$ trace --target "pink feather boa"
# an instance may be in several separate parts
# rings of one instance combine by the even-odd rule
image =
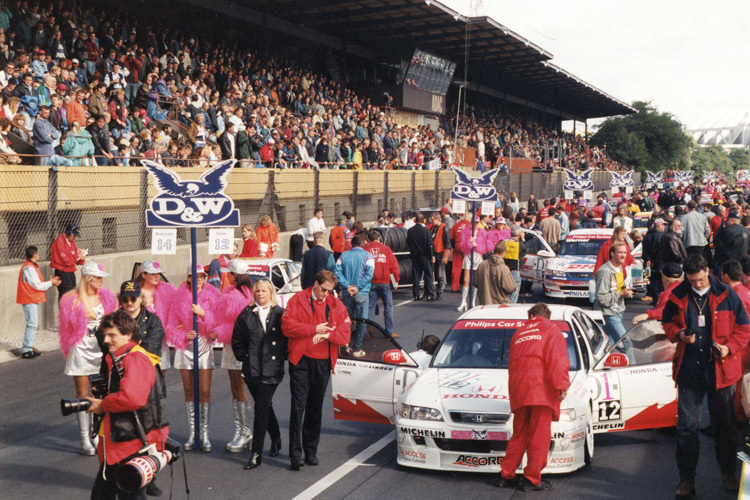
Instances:
[[[60,348],[65,358],[67,358],[69,351],[78,343],[83,339],[87,332],[88,322],[84,305],[80,300],[77,292],[73,291],[63,296],[59,304],[58,330],[60,343]],[[99,290],[100,299],[106,315],[112,312],[117,308],[117,300],[113,292],[103,286]]]
[[[493,251],[496,244],[500,241],[507,240],[510,236],[510,229],[500,230],[494,229],[487,232],[487,243],[490,248],[491,249],[487,251]]]
[[[236,289],[236,287],[231,285],[225,289],[224,293],[220,299],[218,307],[215,314],[215,325],[214,332],[217,336],[217,340],[225,344],[231,343],[234,325],[237,318],[242,311],[252,300],[252,293],[249,298],[242,292]]]
[[[170,306],[176,292],[173,286],[168,283],[160,281],[154,291],[153,297],[154,301],[152,305],[146,308],[151,312],[157,315],[165,326],[168,325]]]
[[[494,244],[489,238],[488,231],[484,229],[479,229],[477,232],[475,252],[481,255],[490,252],[494,249]],[[464,255],[468,255],[471,253],[472,245],[470,241],[472,234],[471,228],[469,226],[461,232],[460,250]]]
[[[168,323],[165,329],[166,340],[177,349],[183,350],[188,346],[187,333],[192,329],[193,315],[191,310],[192,300],[192,291],[187,286],[186,282],[183,282],[174,294],[168,314]],[[198,334],[207,338],[214,328],[215,320],[215,312],[222,294],[215,287],[205,284],[198,295],[198,303],[206,314],[205,318],[198,318]]]

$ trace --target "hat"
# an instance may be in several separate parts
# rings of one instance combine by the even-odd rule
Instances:
[[[730,210],[728,216],[728,218],[738,219],[742,218],[737,210]]]
[[[78,225],[74,223],[69,223],[66,227],[64,232],[69,236],[75,234],[76,236],[80,236],[80,229]]]
[[[271,132],[272,136],[274,134],[279,134],[279,131],[276,129],[272,129]]]
[[[501,217],[497,217],[495,221],[496,224],[506,224],[506,221],[504,217],[500,216]]]
[[[64,92],[66,91],[66,87],[65,84],[61,83],[57,85],[57,89],[62,91]]]
[[[343,215],[339,215],[336,220],[339,222],[347,220],[345,219],[347,218]]]
[[[144,109],[142,107],[139,111],[139,115],[146,115],[147,113],[148,112]]]
[[[207,274],[207,272],[204,268],[200,263],[196,263],[195,270],[197,275],[198,274]],[[192,266],[189,265],[187,268],[187,275],[192,275]]]
[[[73,58],[72,60],[71,58],[71,63],[74,64],[79,64],[79,60],[77,58]]]
[[[672,278],[680,278],[682,275],[682,270],[681,265],[674,262],[667,262],[663,267],[661,272],[665,277]]]
[[[161,274],[161,267],[158,261],[150,260],[145,260],[141,265],[140,271],[149,274]]]
[[[122,283],[120,290],[119,297],[139,297],[141,294],[141,285],[137,281],[129,280]]]
[[[450,213],[450,209],[447,207],[442,207],[440,210],[441,213]]]
[[[81,272],[82,276],[88,276],[103,277],[110,276],[110,273],[105,272],[104,265],[92,262],[87,262],[82,268]]]
[[[234,259],[229,262],[226,268],[221,269],[222,272],[231,272],[237,274],[248,274],[249,270],[248,264],[244,261],[240,259]]]
[[[37,52],[37,54],[46,54],[46,51],[43,49],[39,49]]]
[[[659,217],[654,220],[654,225],[660,224],[664,224],[666,223],[664,219]]]
[[[267,144],[271,145],[275,144],[275,143],[274,139],[270,138],[272,139],[268,139]]]

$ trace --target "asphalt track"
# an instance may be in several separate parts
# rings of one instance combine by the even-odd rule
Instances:
[[[230,454],[224,451],[224,445],[232,436],[231,398],[226,370],[214,370],[210,433],[213,453],[189,452],[185,456],[192,499],[402,499],[459,498],[463,500],[495,498],[582,499],[672,499],[678,478],[674,459],[674,430],[647,430],[596,436],[594,464],[571,474],[550,476],[554,487],[551,492],[527,493],[496,488],[494,474],[450,473],[403,468],[396,464],[396,446],[392,426],[334,420],[330,396],[325,405],[318,465],[293,472],[288,469],[287,438],[289,407],[288,376],[281,384],[273,402],[282,427],[283,453],[275,458],[263,457],[263,466],[250,472],[241,469],[249,453]],[[75,417],[61,417],[58,400],[74,396],[72,380],[62,374],[63,358],[58,351],[30,361],[16,360],[0,365],[0,496],[5,500],[74,500],[88,498],[98,466],[96,458],[80,456]],[[413,350],[423,330],[441,337],[459,314],[455,311],[461,295],[448,293],[440,303],[411,302],[410,289],[395,294],[395,328],[402,336],[400,343],[408,351]],[[696,485],[698,499],[727,499],[737,497],[724,491],[714,457],[712,439],[702,435],[700,460]],[[171,436],[182,442],[187,434],[182,386],[176,370],[167,371]],[[176,464],[171,479],[169,468],[159,473],[157,481],[168,499],[171,483],[173,499],[187,499],[181,462]],[[628,301],[627,321],[647,308],[639,300]],[[542,300],[540,286],[536,286],[534,300]],[[586,302],[573,302],[586,308]]]

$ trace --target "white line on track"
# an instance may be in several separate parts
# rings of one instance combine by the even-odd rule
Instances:
[[[394,307],[398,307],[414,302],[414,300],[412,299],[410,300],[408,300],[395,305]]]
[[[296,496],[293,500],[311,500],[323,492],[353,470],[362,465],[369,465],[364,463],[395,439],[395,430],[389,433],[375,443],[371,445],[342,465]]]

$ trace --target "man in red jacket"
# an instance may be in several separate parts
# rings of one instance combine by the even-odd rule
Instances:
[[[471,223],[470,219],[471,215],[470,213],[464,217],[453,225],[450,231],[451,244],[453,248],[453,257],[451,290],[454,292],[458,292],[462,274],[462,268],[464,256],[460,250],[461,232],[468,227],[470,232]]]
[[[65,231],[58,236],[51,246],[51,257],[50,266],[55,270],[54,275],[60,277],[61,282],[58,288],[58,301],[66,293],[76,287],[76,265],[84,265],[87,252],[85,249],[78,249],[75,239],[80,235],[80,227],[76,224],[72,223],[67,225]]]
[[[393,276],[394,289],[397,289],[400,277],[398,261],[390,248],[381,243],[381,234],[375,230],[370,230],[368,234],[369,243],[363,248],[374,256],[375,268],[371,284],[369,299],[368,319],[373,320],[378,299],[382,299],[384,310],[384,320],[386,333],[393,338],[401,338],[400,334],[394,333],[393,320],[393,302],[391,288],[391,276]]]
[[[520,487],[525,491],[542,491],[551,489],[550,481],[541,479],[541,471],[546,466],[551,437],[551,422],[559,420],[561,402],[566,396],[569,385],[569,371],[570,367],[565,338],[559,327],[550,321],[551,311],[545,303],[538,303],[528,310],[529,320],[514,334],[510,345],[508,366],[510,403],[513,414],[513,433],[508,443],[505,456],[501,462],[501,473],[497,484],[501,487]],[[516,471],[523,458],[524,452],[528,455],[522,484],[516,476]]]
[[[675,495],[676,499],[687,499],[695,495],[695,476],[700,453],[698,430],[701,419],[703,402],[706,395],[714,431],[716,457],[726,490],[736,492],[740,489],[735,475],[736,459],[736,439],[733,410],[734,386],[741,377],[741,354],[750,339],[750,319],[737,293],[710,275],[706,258],[696,254],[687,257],[683,265],[686,280],[672,290],[662,315],[662,323],[667,337],[677,346],[673,361],[673,376],[678,388],[678,416],[676,436],[676,458],[680,480]]]
[[[330,376],[338,357],[338,347],[349,344],[351,332],[351,322],[344,304],[331,293],[338,283],[335,275],[327,270],[321,270],[316,276],[314,285],[295,294],[288,303],[282,318],[282,332],[288,339],[290,387],[292,400],[289,433],[289,450],[291,469],[297,471],[305,464],[313,466],[319,464],[317,453],[320,436],[323,403]],[[303,463],[302,456],[304,450],[305,456]]]
[[[742,267],[738,260],[727,260],[722,266],[721,278],[723,283],[734,290],[741,300],[746,311],[750,311],[750,291],[743,284]],[[747,422],[748,418],[743,409],[741,401],[741,394],[742,378],[735,385],[734,410],[738,422]],[[750,370],[750,346],[746,346],[742,349],[741,356],[742,375]]]

